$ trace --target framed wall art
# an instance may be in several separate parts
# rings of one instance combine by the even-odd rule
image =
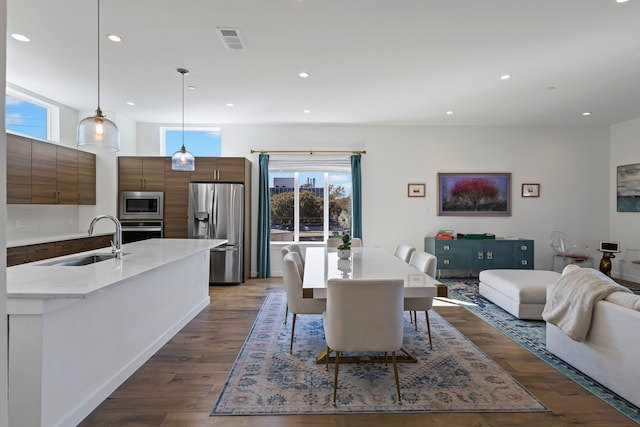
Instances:
[[[617,212],[640,212],[640,164],[631,164],[625,165],[617,166],[617,187],[616,191],[617,199]]]
[[[534,198],[540,196],[540,184],[536,183],[523,183],[522,185],[521,196],[524,197],[530,197]]]
[[[408,197],[425,197],[425,192],[426,184],[422,183],[409,183],[408,186]]]
[[[479,216],[511,216],[511,173],[438,173],[438,215]]]

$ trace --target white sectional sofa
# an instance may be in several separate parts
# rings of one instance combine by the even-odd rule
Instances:
[[[640,407],[640,372],[638,358],[640,350],[640,296],[622,292],[613,292],[604,299],[597,302],[593,309],[590,328],[584,341],[576,341],[569,337],[563,330],[548,322],[546,324],[546,346],[549,351],[632,403]],[[549,291],[553,285],[549,285]]]

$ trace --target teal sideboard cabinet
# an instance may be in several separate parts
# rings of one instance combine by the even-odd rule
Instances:
[[[475,270],[479,271],[489,269],[534,269],[534,241],[526,239],[505,239],[501,238],[472,240],[459,239],[449,240],[438,240],[433,237],[425,237],[425,251],[437,256],[437,270]]]

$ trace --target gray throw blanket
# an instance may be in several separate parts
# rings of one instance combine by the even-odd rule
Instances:
[[[568,336],[577,341],[584,341],[590,328],[593,309],[596,303],[615,291],[630,292],[632,291],[616,283],[610,278],[599,271],[588,268],[581,268],[563,274],[554,285],[547,300],[542,316],[544,320],[553,324],[565,332]]]

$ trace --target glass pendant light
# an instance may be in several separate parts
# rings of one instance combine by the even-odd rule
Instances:
[[[97,76],[98,86],[98,105],[94,116],[85,118],[79,122],[77,131],[78,135],[77,144],[78,148],[88,148],[116,152],[120,150],[119,134],[118,129],[114,122],[108,119],[104,116],[100,107],[100,0],[97,0],[98,8],[97,20],[98,22],[97,26],[98,42],[97,46],[98,60],[98,72]]]
[[[172,170],[183,171],[195,171],[195,159],[193,155],[186,150],[184,142],[185,136],[185,121],[184,117],[185,101],[184,76],[190,72],[187,69],[181,68],[176,69],[182,76],[182,147],[172,155]]]

